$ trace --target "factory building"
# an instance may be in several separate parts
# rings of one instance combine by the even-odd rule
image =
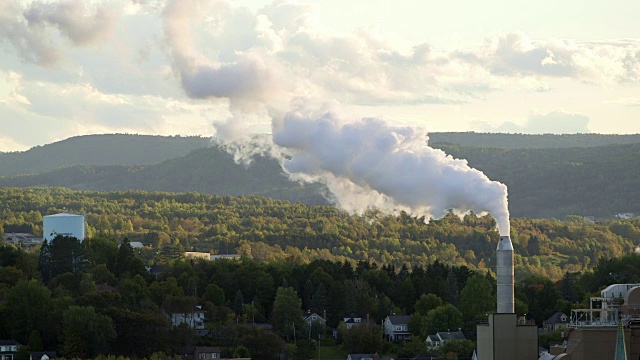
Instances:
[[[85,220],[84,215],[80,215],[68,213],[60,213],[43,217],[43,238],[49,242],[59,235],[74,237],[82,241],[86,238],[85,225]]]
[[[513,246],[509,236],[501,236],[496,251],[497,263],[496,271],[497,279],[497,312],[489,315],[488,322],[477,325],[477,359],[482,360],[538,360],[538,330],[534,322],[530,322],[523,318],[519,319],[514,310],[514,279]]]
[[[574,360],[599,359],[640,359],[640,284],[613,284],[601,291],[600,297],[590,297],[590,307],[586,309],[573,309],[568,327],[568,335],[565,343],[551,348],[550,352],[553,359]]]

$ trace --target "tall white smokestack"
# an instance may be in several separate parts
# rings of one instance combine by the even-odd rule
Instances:
[[[497,313],[514,313],[514,255],[513,246],[509,236],[501,236],[497,248],[497,267],[496,271],[497,277]]]

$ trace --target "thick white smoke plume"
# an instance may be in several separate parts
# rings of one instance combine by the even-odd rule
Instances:
[[[394,126],[382,120],[370,118],[352,121],[331,111],[315,114],[293,110],[274,122],[273,140],[276,144],[286,148],[288,156],[283,162],[284,170],[301,179],[324,182],[334,194],[338,203],[348,210],[361,211],[372,205],[387,211],[405,210],[414,215],[430,218],[440,218],[450,210],[460,216],[471,211],[479,215],[488,212],[496,217],[501,235],[509,235],[509,218],[507,198],[507,187],[501,183],[492,181],[480,171],[469,167],[466,160],[456,159],[427,145],[428,137],[426,131],[420,128]]]

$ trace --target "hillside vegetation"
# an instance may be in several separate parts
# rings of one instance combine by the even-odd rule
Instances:
[[[494,265],[494,255],[498,237],[493,218],[487,216],[480,218],[470,215],[461,220],[452,215],[425,225],[424,220],[405,215],[389,216],[372,210],[361,216],[352,216],[333,207],[304,205],[255,196],[246,197],[212,196],[193,193],[179,194],[141,192],[97,192],[34,188],[30,189],[0,188],[0,212],[5,232],[32,232],[41,234],[42,216],[63,211],[86,213],[89,234],[102,233],[128,237],[132,241],[140,241],[153,247],[147,255],[149,261],[178,257],[182,251],[191,250],[238,253],[261,260],[278,260],[293,259],[304,262],[319,259],[338,261],[368,261],[400,267],[430,264],[437,260],[451,265],[465,265],[472,269],[488,269]],[[521,277],[539,273],[557,280],[566,271],[578,271],[590,268],[601,258],[610,258],[631,252],[640,241],[640,219],[594,223],[575,217],[572,221],[512,219],[512,237],[516,253],[516,273]]]
[[[0,176],[10,176],[24,174],[37,174],[51,171],[56,169],[78,165],[145,165],[159,163],[165,160],[180,157],[195,149],[210,146],[211,139],[201,137],[181,137],[117,134],[109,134],[105,135],[90,135],[74,137],[47,145],[35,147],[23,152],[0,153]]]
[[[451,144],[475,147],[493,147],[507,149],[518,149],[535,148],[539,149],[548,148],[595,147],[618,144],[629,144],[640,143],[640,134],[623,135],[607,134],[517,134],[493,133],[458,132],[429,133],[429,144]]]
[[[96,135],[73,138],[20,153],[0,154],[0,174],[27,174],[0,177],[0,187],[67,187],[72,189],[105,191],[122,190],[136,190],[178,192],[198,192],[213,195],[257,195],[313,205],[328,205],[326,188],[318,184],[303,185],[289,180],[275,160],[257,155],[249,166],[235,163],[233,157],[206,138],[192,137],[170,137],[127,135]],[[640,143],[586,146],[592,144],[635,141],[637,135],[597,135],[593,134],[557,135],[482,134],[473,133],[431,133],[432,146],[441,149],[456,158],[466,159],[470,166],[482,170],[491,179],[505,183],[509,188],[510,210],[513,217],[540,218],[563,218],[568,215],[593,216],[597,218],[610,218],[619,213],[640,213],[640,181]],[[473,146],[444,143],[453,141],[465,144],[499,144],[503,147]],[[558,147],[570,144],[581,147]],[[518,144],[526,148],[513,148]],[[544,146],[557,148],[535,148]]]

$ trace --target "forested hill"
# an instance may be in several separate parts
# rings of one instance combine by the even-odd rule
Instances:
[[[509,189],[509,199],[512,216],[519,217],[562,217],[573,214],[585,216],[608,217],[619,213],[628,212],[640,213],[640,180],[640,144],[630,144],[588,148],[548,149],[504,149],[438,145],[446,152],[457,158],[467,159],[471,166],[483,171],[490,178],[505,183]]]
[[[23,172],[31,175],[0,177],[0,187],[46,187],[59,186],[83,190],[136,190],[182,192],[197,192],[215,195],[257,195],[313,205],[326,205],[325,190],[321,185],[302,186],[288,179],[276,161],[263,157],[256,157],[250,166],[236,164],[231,155],[211,143],[210,139],[195,137],[171,137],[124,135],[98,135],[73,138],[20,153],[0,154],[0,174]],[[607,218],[626,212],[640,213],[640,158],[640,143],[591,147],[551,148],[541,149],[533,148],[511,149],[507,148],[467,146],[436,143],[432,144],[457,158],[467,159],[470,165],[483,171],[492,179],[508,184],[511,214],[516,217],[543,218],[577,215]],[[597,143],[613,139],[633,140],[634,136],[582,135],[564,136],[542,135],[538,140],[566,138],[571,139],[595,137]],[[486,134],[466,133],[462,138],[482,137]],[[503,135],[510,139],[518,139],[518,135]],[[503,134],[487,134],[499,139]]]
[[[445,144],[478,147],[492,147],[508,149],[546,148],[594,147],[618,144],[627,144],[640,143],[640,134],[623,135],[607,134],[563,134],[559,135],[553,134],[516,134],[494,133],[458,132],[429,133],[429,142],[431,145],[438,144]]]
[[[212,139],[201,137],[177,137],[118,134],[107,134],[103,135],[90,135],[74,137],[47,145],[35,147],[23,152],[0,153],[0,176],[9,176],[23,174],[37,174],[75,165],[144,165],[160,163],[165,160],[180,157],[195,149],[210,146]]]
[[[10,176],[24,174],[38,174],[77,165],[95,165],[99,166],[122,165],[146,165],[157,164],[166,160],[178,158],[196,149],[212,146],[212,139],[207,137],[182,137],[117,134],[79,136],[33,148],[23,152],[0,153],[0,176]],[[552,148],[591,147],[618,144],[640,143],[640,135],[573,134],[569,135],[554,135],[550,134],[538,135],[483,133],[466,132],[458,133],[445,132],[430,134],[429,144],[442,144],[481,147],[494,147],[507,149],[524,148]]]
[[[430,264],[437,260],[444,263],[468,266],[473,269],[490,268],[495,265],[495,250],[498,239],[494,220],[489,216],[478,218],[470,214],[462,220],[453,215],[425,224],[424,220],[406,215],[390,216],[371,210],[360,216],[353,216],[330,206],[311,206],[255,196],[245,197],[211,196],[193,193],[181,194],[139,192],[82,192],[65,189],[31,189],[1,188],[0,193],[0,232],[30,232],[42,234],[42,216],[64,211],[81,212],[86,215],[88,233],[121,236],[153,246],[146,254],[149,260],[174,259],[183,251],[195,250],[237,253],[262,260],[289,260],[307,262],[316,259],[339,261],[372,261],[397,267]],[[593,223],[575,217],[569,221],[512,219],[511,227],[515,253],[516,274],[520,277],[539,273],[557,280],[567,271],[579,271],[594,267],[599,258],[609,258],[632,252],[634,247],[640,244],[640,219],[620,220]]]

